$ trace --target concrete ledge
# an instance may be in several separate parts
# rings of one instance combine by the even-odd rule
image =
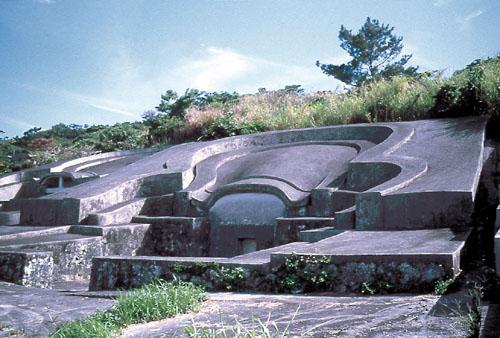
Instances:
[[[205,272],[208,268],[227,261],[227,258],[210,258],[188,257],[159,257],[137,256],[130,257],[122,256],[108,256],[106,257],[95,257],[93,261],[89,289],[90,291],[105,290],[115,290],[121,288],[125,289],[139,287],[154,279],[158,278],[168,280],[174,279],[174,274],[186,271],[188,266],[199,269],[198,274]]]
[[[0,280],[25,286],[43,288],[51,288],[52,284],[52,279],[54,264],[52,254],[52,252],[35,252],[13,251],[0,251]]]
[[[109,255],[135,255],[142,247],[146,246],[144,239],[150,224],[138,224],[134,223],[110,226],[89,226],[79,225],[37,229],[33,227],[26,227],[27,231],[19,233],[11,233],[0,237],[0,250],[7,252],[50,252],[53,263],[53,267],[51,271],[50,280],[59,281],[65,281],[89,278],[92,258],[96,256]],[[10,267],[12,271],[17,270],[17,274],[23,274],[23,264]],[[13,231],[16,229],[7,229]]]
[[[332,217],[305,217],[287,218],[281,217],[276,219],[275,240],[275,245],[282,245],[287,243],[299,241],[299,233],[306,230],[323,228],[326,227],[334,227],[335,223],[335,219]]]
[[[142,250],[143,246],[148,244],[144,240],[151,224],[138,224],[134,223],[132,224],[126,224],[102,227],[102,232],[104,248],[104,255],[135,255]]]
[[[135,223],[146,223],[158,225],[166,225],[174,223],[177,224],[190,225],[195,226],[196,224],[205,222],[207,218],[201,217],[190,217],[168,216],[145,216],[139,215],[141,216],[134,216],[132,222]]]
[[[4,241],[0,250],[11,251],[36,251],[51,252],[54,264],[53,273],[53,281],[75,280],[89,278],[92,257],[103,255],[104,245],[101,238],[70,234],[53,234],[51,235],[28,238],[21,238],[16,240],[12,240],[11,243]]]
[[[15,240],[25,238],[44,237],[48,235],[59,234],[67,233],[71,226],[51,227],[42,227],[24,226],[20,225],[16,226],[7,227],[8,230],[4,233],[0,234],[0,247],[3,243],[1,242]]]
[[[140,213],[145,203],[146,198],[134,198],[134,199],[120,203],[111,207],[96,213],[89,214],[85,221],[86,224],[99,225],[107,225],[114,224],[127,223],[131,222],[132,218]]]
[[[299,236],[299,240],[303,242],[317,242],[326,238],[337,235],[343,232],[345,230],[340,230],[336,229],[333,227],[325,227],[323,228],[315,229],[300,231]]]

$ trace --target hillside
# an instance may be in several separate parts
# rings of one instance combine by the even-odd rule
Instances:
[[[500,56],[481,60],[477,60],[446,79],[437,72],[419,74],[413,77],[394,77],[389,80],[376,81],[340,92],[327,91],[311,93],[304,93],[300,85],[291,85],[279,90],[271,91],[261,88],[257,93],[242,95],[237,93],[217,92],[209,93],[190,88],[182,96],[170,90],[161,96],[161,101],[156,110],[144,112],[142,122],[129,122],[116,124],[112,126],[94,125],[57,124],[46,130],[32,128],[19,137],[5,138],[0,141],[0,174],[6,173],[58,160],[79,157],[96,153],[116,150],[141,148],[170,143],[215,139],[229,136],[273,130],[366,122],[401,121],[474,115],[487,115],[492,117],[492,126],[498,125],[500,114]]]

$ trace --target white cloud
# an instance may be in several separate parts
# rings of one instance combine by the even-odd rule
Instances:
[[[110,112],[128,117],[138,118],[141,114],[130,111],[126,107],[128,102],[115,101],[115,100],[76,93],[65,89],[56,88],[48,89],[39,88],[30,84],[4,81],[5,82],[28,90],[37,92],[49,96],[54,96],[54,95],[62,97],[66,99],[80,102],[97,109]]]
[[[170,83],[175,84],[177,88],[195,88],[208,91],[236,91],[242,93],[256,92],[258,88],[277,89],[292,84],[299,84],[310,90],[320,90],[335,89],[340,83],[332,78],[325,75],[314,64],[316,60],[311,60],[311,66],[301,66],[282,63],[243,54],[230,49],[214,47],[206,47],[194,57],[182,60],[166,77]],[[335,58],[334,63],[338,61],[345,62],[345,57]]]
[[[436,7],[442,7],[448,5],[453,0],[437,0],[432,4]]]
[[[465,16],[458,16],[456,20],[459,25],[459,29],[462,31],[467,30],[469,27],[470,29],[471,21],[474,19],[478,17],[483,14],[483,11],[479,9]]]
[[[210,91],[219,90],[227,85],[232,81],[241,77],[255,70],[256,62],[250,58],[230,50],[213,47],[206,48],[206,54],[200,58],[188,60],[185,64],[181,64],[173,73],[177,76],[186,79],[191,83],[191,87],[202,89]]]
[[[483,15],[483,11],[481,10],[477,10],[473,12],[466,16],[464,20],[467,21],[469,21],[481,15],[482,13]]]
[[[60,93],[67,98],[81,102],[97,109],[114,113],[128,117],[133,117],[138,118],[140,114],[129,111],[124,107],[125,103],[114,102],[114,101],[97,97],[88,96],[79,94],[64,90],[61,90]]]

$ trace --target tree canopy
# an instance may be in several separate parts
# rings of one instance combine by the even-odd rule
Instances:
[[[355,34],[342,25],[338,36],[341,42],[341,47],[353,58],[349,62],[341,65],[323,64],[318,61],[315,63],[325,74],[332,76],[349,85],[358,86],[368,81],[380,79],[386,79],[398,75],[416,75],[418,67],[404,67],[413,55],[407,54],[400,56],[403,47],[402,40],[404,39],[393,34],[394,28],[379,22],[378,20],[367,17],[366,21],[359,31]]]

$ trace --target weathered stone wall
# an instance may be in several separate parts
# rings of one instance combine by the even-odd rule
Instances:
[[[277,257],[269,264],[231,263],[221,259],[190,259],[186,260],[155,257],[95,257],[91,275],[90,290],[114,290],[120,288],[131,288],[138,287],[154,279],[180,279],[202,285],[209,290],[237,290],[267,292],[280,292],[297,293],[326,291],[342,293],[347,292],[407,292],[430,291],[436,282],[454,275],[454,272],[442,264],[433,262],[422,262],[368,259],[363,262],[333,262],[329,256],[295,255],[288,257]]]
[[[87,226],[71,226],[68,233],[38,234],[38,240],[47,242],[37,243],[36,235],[31,241],[27,235],[25,239],[20,235],[19,240],[24,244],[15,244],[15,238],[10,241],[14,244],[1,246],[0,257],[0,280],[10,281],[20,284],[41,287],[48,287],[54,281],[63,281],[89,279],[93,257],[105,255],[135,255],[137,251],[143,244],[144,236],[150,224],[130,224],[107,227]],[[46,254],[50,258],[44,258]],[[22,282],[23,278],[27,281]]]
[[[42,288],[50,288],[52,284],[52,279],[54,264],[52,254],[52,252],[27,252],[5,251],[0,251],[0,280],[18,284],[26,286]]]
[[[195,218],[187,217],[177,217],[175,218],[170,218],[151,220],[152,223],[146,233],[142,244],[137,252],[138,255],[159,256],[178,256],[203,257],[208,256],[210,244],[209,239],[210,226],[206,218],[199,217]],[[148,218],[136,217],[142,221]]]
[[[36,243],[19,246],[4,247],[3,249],[9,250],[38,251],[51,252],[53,261],[53,281],[60,281],[86,279],[89,277],[91,266],[92,257],[103,255],[104,253],[102,240],[98,237],[90,237],[88,238],[73,240],[62,240],[57,242],[53,242],[36,244]]]

